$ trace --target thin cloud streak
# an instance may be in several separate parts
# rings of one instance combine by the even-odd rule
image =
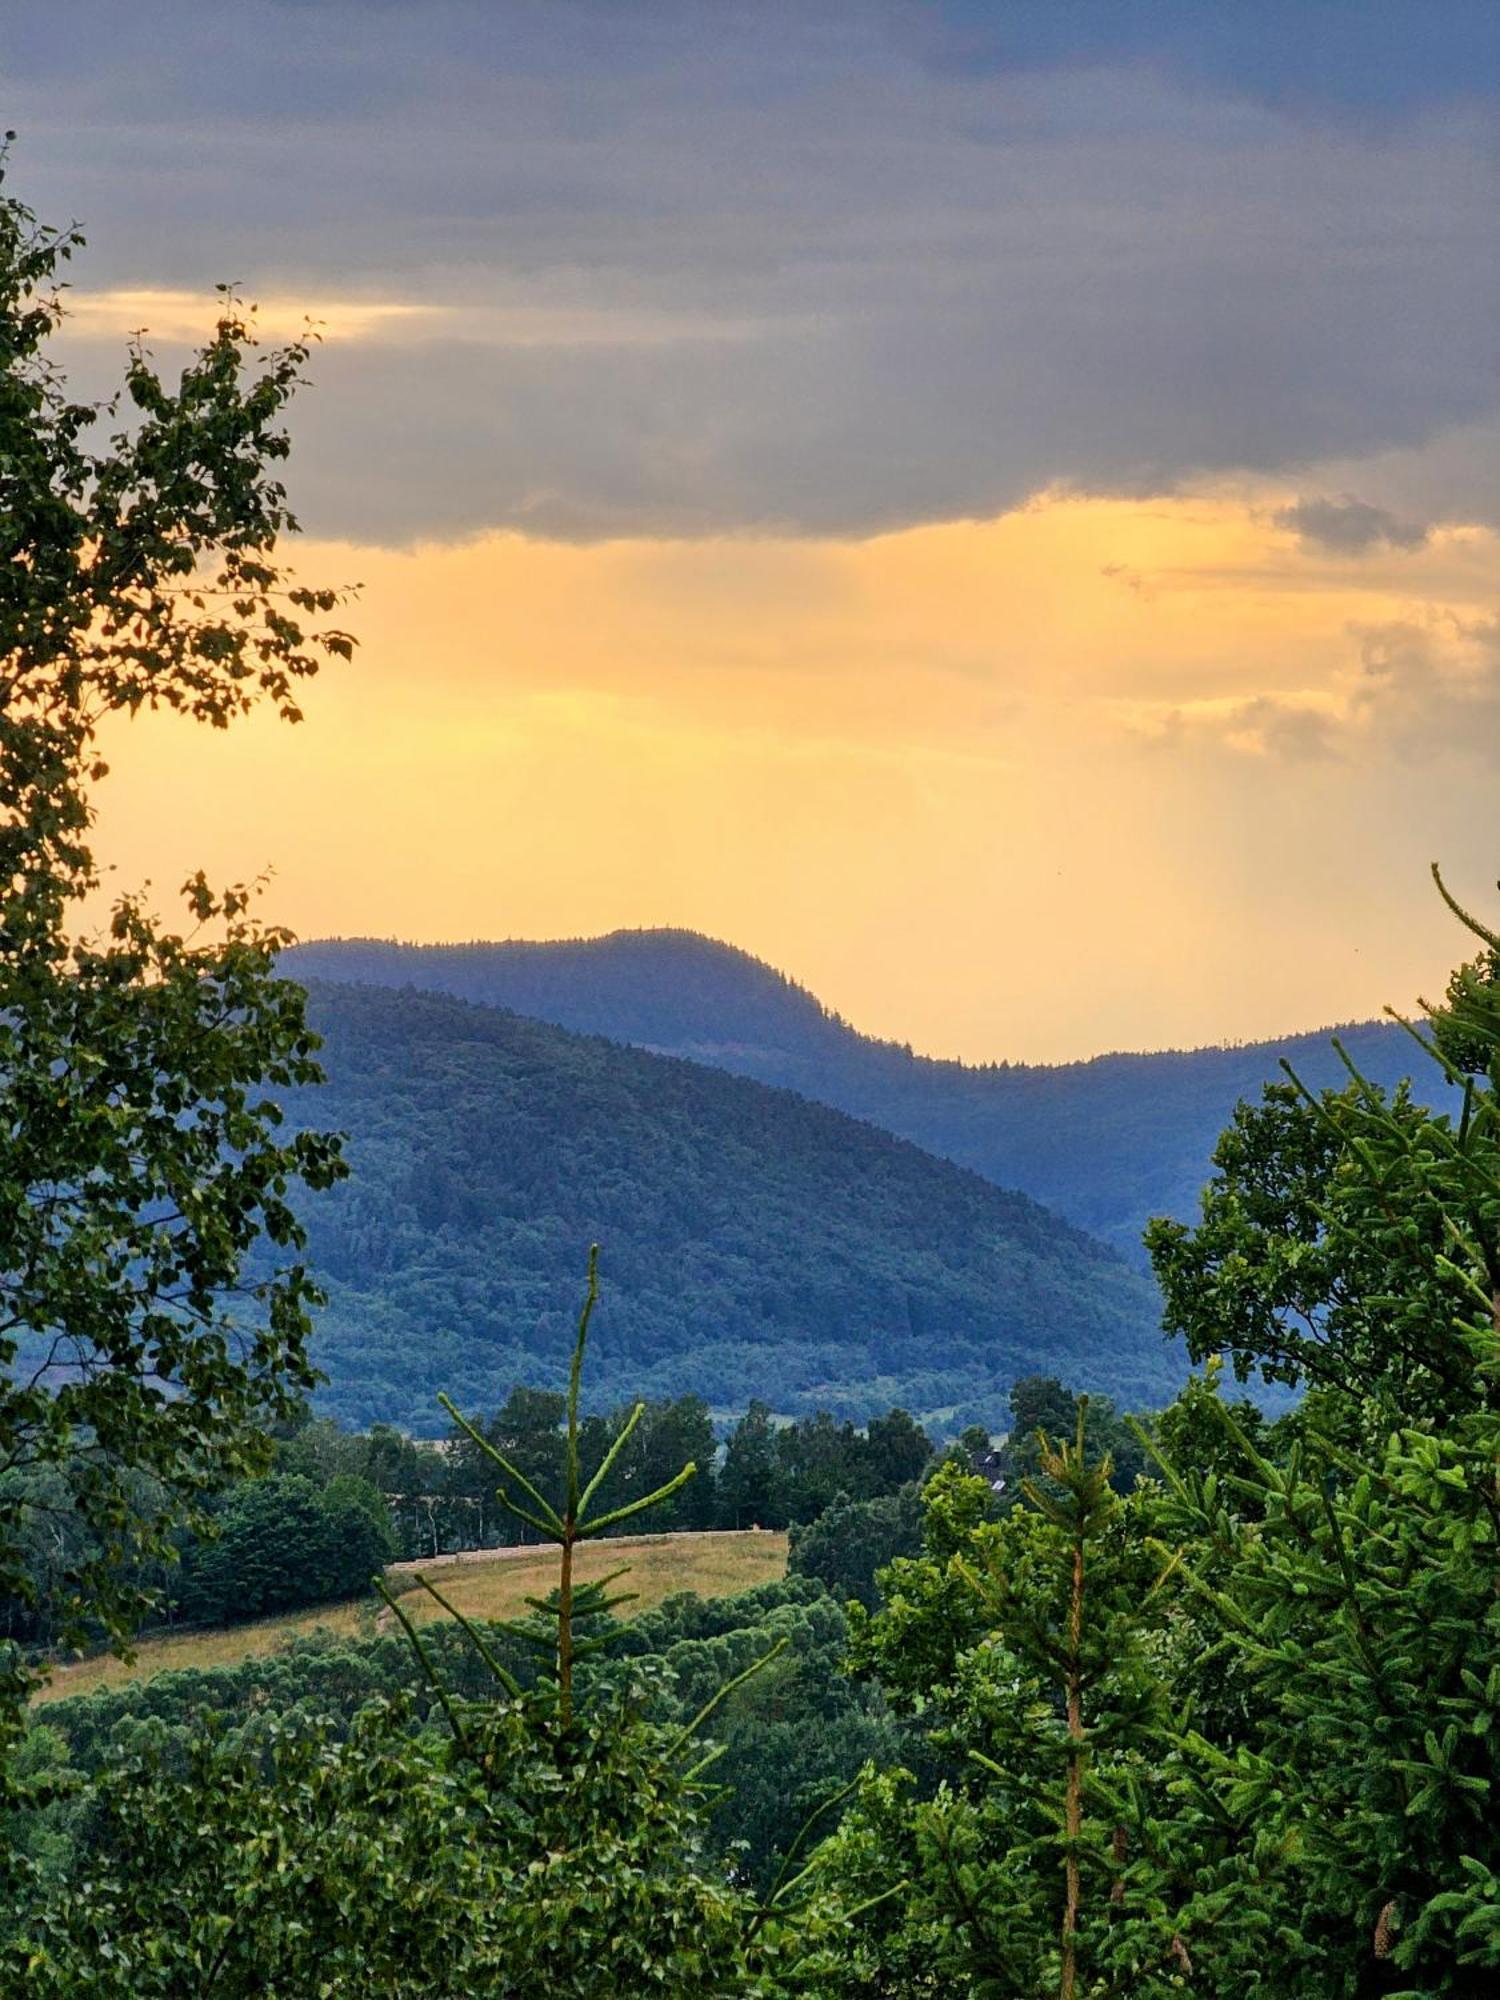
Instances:
[[[770,323],[699,313],[657,313],[632,307],[493,306],[385,301],[376,299],[258,296],[236,286],[234,295],[251,313],[257,334],[269,340],[294,339],[312,328],[325,340],[430,346],[436,341],[501,349],[668,346],[697,341],[744,341],[770,332]],[[64,340],[116,340],[142,333],[159,342],[188,345],[209,338],[223,310],[223,296],[214,292],[124,287],[100,291],[68,290]]]

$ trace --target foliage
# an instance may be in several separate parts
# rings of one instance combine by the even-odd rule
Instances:
[[[1337,1100],[1301,1098],[1326,1148],[1321,1182],[1312,1198],[1324,1268],[1356,1277],[1305,1346],[1269,1333],[1273,1364],[1330,1385],[1282,1427],[1288,1445],[1279,1462],[1226,1411],[1219,1423],[1235,1451],[1236,1513],[1225,1512],[1218,1472],[1173,1472],[1167,1527],[1203,1552],[1186,1573],[1236,1656],[1257,1728],[1235,1751],[1236,1786],[1247,1805],[1287,1816],[1299,1838],[1299,1932],[1328,1992],[1478,1993],[1491,1987],[1500,1958],[1496,1695],[1500,1692],[1500,1419],[1495,1386],[1500,1373],[1500,1116],[1500,992],[1491,976],[1497,939],[1447,898],[1487,951],[1456,974],[1420,1042],[1463,1096],[1457,1116],[1413,1114],[1404,1092],[1389,1102],[1358,1076]],[[1235,1315],[1229,1330],[1237,1361],[1261,1358],[1266,1317]],[[1269,1307],[1280,1304],[1273,1244],[1262,1266]],[[1212,1250],[1223,1216],[1209,1207],[1203,1232]]]
[[[1268,1088],[1259,1107],[1240,1106],[1215,1155],[1217,1174],[1205,1192],[1197,1228],[1159,1221],[1147,1237],[1167,1302],[1166,1323],[1184,1336],[1195,1360],[1224,1350],[1242,1381],[1257,1370],[1270,1381],[1327,1386],[1355,1402],[1372,1397],[1412,1414],[1462,1412],[1493,1397],[1493,1381],[1475,1367],[1463,1323],[1478,1301],[1500,1300],[1500,1113],[1496,1110],[1494,941],[1491,934],[1453,903],[1434,869],[1440,892],[1486,947],[1486,956],[1455,971],[1444,1004],[1428,1008],[1430,1038],[1405,1023],[1443,1085],[1459,1093],[1453,1112],[1428,1113],[1404,1082],[1387,1096],[1345,1058],[1348,1087],[1316,1095],[1289,1070],[1289,1083]]]
[[[495,1498],[493,1465],[467,1429],[457,1424],[445,1444],[408,1440],[386,1426],[355,1434],[303,1410],[276,1430],[273,1476],[237,1481],[205,1502],[198,1528],[178,1530],[174,1547],[138,1564],[132,1581],[139,1597],[155,1602],[166,1622],[220,1626],[365,1595],[371,1575],[390,1561],[536,1540],[536,1530],[514,1519]],[[896,1408],[861,1431],[821,1414],[775,1427],[753,1411],[728,1435],[729,1484],[714,1475],[718,1446],[707,1408],[696,1397],[646,1403],[633,1425],[634,1405],[579,1419],[580,1463],[590,1478],[628,1425],[632,1430],[612,1466],[611,1479],[622,1501],[656,1490],[689,1457],[701,1470],[653,1511],[653,1525],[664,1531],[736,1527],[747,1513],[814,1521],[828,1501],[855,1493],[880,1496],[912,1466],[926,1463],[931,1444],[907,1413]],[[31,1496],[17,1553],[30,1578],[29,1602],[15,1597],[2,1610],[10,1638],[56,1651],[65,1638],[52,1582],[60,1571],[101,1554],[76,1520],[58,1521],[46,1505],[55,1470],[8,1475]],[[565,1395],[518,1387],[495,1415],[474,1425],[538,1486],[555,1485],[563,1467]],[[759,1436],[764,1424],[775,1501],[750,1509],[734,1484],[744,1440]],[[606,1532],[630,1533],[627,1519]]]
[[[852,1493],[870,1498],[894,1492],[929,1461],[932,1445],[908,1413],[896,1407],[861,1430],[822,1413],[778,1424],[765,1404],[756,1403],[728,1430],[721,1466],[713,1421],[701,1398],[687,1396],[626,1406],[580,1417],[578,1445],[583,1476],[590,1477],[618,1444],[610,1475],[622,1499],[634,1499],[663,1485],[686,1459],[697,1465],[695,1476],[652,1510],[661,1531],[772,1527],[815,1520],[834,1501]],[[406,1553],[411,1555],[537,1539],[534,1527],[509,1515],[494,1495],[491,1446],[536,1485],[555,1485],[565,1462],[564,1397],[517,1386],[494,1417],[456,1426],[442,1454],[407,1442],[393,1468],[386,1496],[407,1529]],[[628,1520],[612,1525],[608,1533],[631,1532]]]
[[[329,1080],[316,1096],[289,1102],[291,1116],[330,1121],[347,1133],[353,1175],[310,1218],[312,1261],[329,1294],[315,1353],[331,1380],[318,1405],[354,1426],[389,1420],[428,1436],[444,1427],[435,1396],[445,1386],[467,1409],[493,1410],[514,1382],[536,1382],[538,1362],[567,1330],[554,1304],[583,1240],[609,1244],[612,1287],[600,1313],[610,1343],[594,1382],[605,1403],[638,1394],[660,1402],[697,1395],[715,1411],[742,1410],[757,1397],[781,1413],[864,1420],[897,1403],[918,1414],[983,1397],[998,1409],[1016,1376],[1069,1363],[1096,1388],[1140,1406],[1168,1399],[1181,1371],[1159,1333],[1157,1299],[1147,1282],[1100,1246],[1028,1201],[818,1105],[714,1071],[424,994],[317,986],[311,999]]]
[[[1164,1214],[1187,1220],[1194,1212],[1216,1138],[1238,1099],[1256,1097],[1285,1057],[1314,1089],[1348,1081],[1324,1033],[1267,1043],[1147,1054],[1113,1054],[1061,1065],[944,1062],[859,1033],[775,969],[730,946],[689,932],[655,930],[552,943],[401,944],[367,939],[326,940],[298,947],[294,960],[300,977],[438,992],[718,1067],[835,1107],[1030,1196],[1136,1261],[1147,1219]],[[1370,1023],[1344,1031],[1344,1043],[1364,1074],[1390,1089],[1410,1067],[1410,1051],[1399,1028]],[[1095,1384],[1134,1399],[1142,1393],[1124,1382]]]
[[[173,1594],[184,1616],[198,1623],[221,1624],[257,1618],[304,1605],[336,1601],[365,1593],[371,1580],[395,1555],[395,1537],[382,1496],[365,1481],[343,1474],[320,1490],[311,1480],[293,1475],[243,1483],[216,1517],[214,1538],[191,1549],[184,1576]]]
[[[1215,1154],[1215,1176],[1204,1192],[1201,1221],[1193,1228],[1159,1219],[1147,1237],[1166,1303],[1166,1319],[1199,1362],[1223,1350],[1241,1379],[1320,1384],[1356,1398],[1373,1386],[1407,1409],[1460,1407],[1473,1386],[1461,1356],[1453,1352],[1450,1328],[1468,1305],[1468,1274],[1448,1262],[1447,1214],[1464,1196],[1462,1147],[1490,1144],[1484,1100],[1473,1096],[1457,1127],[1420,1109],[1404,1084],[1390,1097],[1360,1079],[1315,1098],[1293,1083],[1270,1086],[1258,1106],[1240,1105]],[[1496,1234],[1500,1210],[1482,1201],[1480,1271],[1500,1270]],[[1365,1168],[1372,1146],[1385,1154],[1393,1133],[1400,1136],[1379,1178]]]
[[[277,562],[277,539],[296,527],[275,471],[288,446],[278,423],[308,356],[303,342],[256,360],[252,323],[228,293],[214,337],[169,387],[139,344],[130,350],[122,392],[104,406],[72,401],[47,349],[62,317],[60,274],[82,239],[44,227],[0,185],[0,1016],[0,1598],[33,1593],[25,1545],[38,1511],[56,1524],[53,1612],[66,1630],[90,1620],[122,1637],[142,1607],[142,1563],[169,1548],[171,1527],[221,1480],[267,1460],[262,1423],[287,1411],[315,1379],[306,1353],[313,1289],[288,1195],[293,1183],[326,1188],[340,1173],[338,1147],[312,1129],[285,1135],[267,1091],[307,1086],[318,1076],[301,990],[273,972],[284,934],[256,923],[244,888],[216,894],[200,876],[186,886],[187,936],[159,927],[138,899],[118,902],[101,937],[82,931],[100,877],[89,842],[94,788],[106,772],[99,733],[111,717],[164,707],[222,728],[262,700],[295,721],[297,685],[352,643],[325,622],[335,594],[293,586]],[[259,1239],[270,1247],[246,1296],[246,1258]],[[12,1696],[25,1682],[13,1653],[6,1668]]]
[[[630,1622],[614,1646],[632,1659],[658,1657],[669,1679],[672,1712],[684,1721],[727,1682],[738,1681],[714,1712],[716,1798],[710,1831],[737,1874],[763,1889],[774,1881],[815,1813],[825,1813],[813,1826],[828,1830],[828,1803],[841,1798],[864,1767],[922,1755],[872,1686],[856,1684],[842,1669],[849,1631],[842,1607],[808,1577],[793,1577],[728,1600],[679,1597]],[[737,1677],[781,1640],[786,1642],[777,1659],[744,1681]]]
[[[1070,1436],[1080,1421],[1084,1422],[1087,1447],[1093,1459],[1108,1459],[1110,1484],[1121,1493],[1130,1492],[1145,1469],[1147,1454],[1130,1420],[1120,1417],[1110,1397],[1077,1394],[1053,1377],[1032,1376],[1013,1384],[1010,1396],[1011,1426],[1003,1447],[987,1461],[986,1470],[1001,1481],[1002,1504],[1010,1504],[1027,1482],[1044,1477],[1041,1460],[1046,1436]]]
[[[714,1712],[714,1730],[721,1752],[714,1766],[704,1852],[757,1886],[769,1884],[813,1809],[856,1777],[864,1764],[919,1760],[922,1752],[870,1685],[856,1683],[841,1671],[848,1630],[841,1607],[811,1578],[791,1578],[722,1600],[680,1595],[625,1623],[581,1671],[610,1678],[616,1658],[628,1662],[633,1684],[649,1690],[648,1718],[680,1730],[721,1686],[784,1639],[786,1648],[774,1665],[735,1688]],[[279,1652],[208,1670],[179,1669],[95,1693],[56,1700],[40,1711],[27,1740],[38,1770],[44,1757],[87,1780],[148,1750],[164,1772],[180,1778],[190,1769],[195,1739],[207,1721],[224,1749],[260,1749],[269,1722],[341,1741],[371,1702],[401,1700],[415,1727],[443,1725],[443,1709],[423,1665],[398,1627],[370,1638],[300,1637]],[[490,1670],[456,1621],[423,1625],[422,1645],[437,1682],[464,1701],[479,1702],[494,1693]],[[25,1838],[58,1852],[87,1842],[87,1827],[66,1807],[29,1816]],[[533,1685],[539,1664],[534,1647],[494,1624],[477,1624],[487,1649],[524,1685]]]
[[[821,1412],[780,1424],[758,1401],[729,1429],[718,1469],[719,1446],[708,1408],[697,1396],[669,1400],[650,1400],[580,1417],[578,1445],[583,1475],[588,1478],[619,1444],[610,1475],[622,1499],[634,1499],[663,1485],[686,1459],[698,1466],[695,1477],[657,1506],[652,1517],[662,1530],[767,1527],[812,1521],[841,1496],[875,1497],[896,1491],[927,1464],[933,1450],[924,1430],[898,1407],[861,1429]],[[367,1475],[390,1479],[383,1489],[406,1533],[405,1553],[412,1555],[536,1539],[535,1528],[513,1518],[494,1497],[492,1447],[536,1485],[555,1485],[565,1463],[564,1397],[518,1386],[492,1418],[456,1425],[442,1453],[406,1441],[395,1457],[371,1434]],[[628,1520],[605,1532],[630,1532]]]
[[[639,1404],[591,1478],[581,1458],[580,1384],[597,1285],[593,1260],[566,1393],[562,1489],[551,1499],[493,1443],[451,1410],[499,1473],[502,1502],[559,1549],[559,1587],[530,1620],[498,1629],[537,1655],[540,1671],[523,1683],[477,1626],[457,1620],[489,1678],[483,1699],[470,1700],[446,1683],[424,1638],[394,1595],[381,1588],[430,1684],[447,1733],[413,1735],[400,1702],[365,1707],[342,1738],[274,1723],[259,1741],[218,1741],[212,1729],[189,1740],[185,1773],[148,1751],[95,1784],[86,1834],[63,1883],[43,1888],[8,1941],[12,1962],[39,1995],[178,1993],[380,1995],[621,1995],[666,1992],[773,1993],[777,1966],[794,1970],[820,1926],[817,1911],[792,1912],[778,1887],[763,1903],[702,1864],[707,1797],[697,1733],[712,1711],[787,1647],[785,1633],[678,1725],[649,1721],[641,1676],[579,1678],[608,1639],[609,1583],[574,1584],[577,1545],[685,1486],[695,1468],[681,1467],[660,1493],[612,1503],[601,1497],[644,1412]]]
[[[370,1826],[358,1860],[319,1861],[327,1812],[304,1827],[299,1798],[349,1799],[348,1825],[361,1829],[363,1769],[384,1756],[411,1791],[433,1860],[423,1892],[509,1898],[503,1922],[487,1901],[465,1930],[469,1986],[508,1991],[482,1954],[503,1932],[506,1973],[539,1990],[594,1991],[610,1938],[672,1936],[664,1959],[625,1966],[621,1990],[1152,1999],[1186,1991],[1236,2000],[1464,2000],[1488,1991],[1500,1966],[1500,1850],[1495,1845],[1499,1348],[1481,1232],[1498,1166],[1487,1097],[1496,1079],[1476,1071],[1459,1126],[1361,1098],[1336,1199],[1324,1203],[1330,1258],[1348,1229],[1414,1291],[1430,1280],[1462,1300],[1428,1350],[1436,1368],[1372,1365],[1356,1385],[1316,1385],[1288,1417],[1224,1402],[1213,1365],[1169,1410],[1134,1428],[1050,1377],[1021,1380],[998,1455],[983,1431],[930,1468],[921,1492],[922,1546],[877,1568],[880,1533],[909,1534],[915,1494],[854,1496],[915,1461],[921,1433],[901,1413],[863,1434],[820,1416],[793,1427],[753,1408],[730,1438],[716,1507],[781,1505],[839,1484],[816,1523],[797,1536],[799,1561],[847,1592],[843,1605],[803,1575],[757,1595],[755,1605],[678,1600],[612,1633],[606,1591],[563,1591],[513,1627],[426,1626],[412,1658],[385,1638],[242,1669],[232,1692],[189,1680],[94,1702],[57,1705],[31,1754],[44,1788],[79,1790],[15,1823],[45,1879],[94,1883],[99,1897],[149,1893],[121,1874],[156,1812],[181,1820],[205,1779],[189,1710],[244,1704],[214,1752],[225,1764],[226,1834],[294,1857],[285,1909],[257,1876],[273,1953],[305,1925],[341,1977],[340,1951],[386,1977],[385,1948],[410,1962],[426,1915],[409,1885],[404,1830]],[[492,1425],[459,1425],[530,1526],[566,1546],[612,1524],[588,1489],[625,1463],[650,1414],[583,1415],[578,1371],[558,1401],[516,1396]],[[523,1793],[486,1776],[480,1811],[471,1760],[502,1726],[508,1770],[524,1783],[526,1826],[541,1825],[550,1758],[596,1723],[603,1732],[587,1791],[567,1811],[620,1866],[602,1875],[547,1821],[544,1856],[508,1818]],[[309,1424],[285,1445],[332,1484],[356,1475],[340,1435]],[[685,1747],[705,1709],[720,1740],[712,1775],[695,1772]],[[1500,1069],[1500,1004],[1467,996],[1464,1032],[1487,1032]],[[183,1854],[224,1932],[228,1872],[210,1886],[207,1855]],[[138,1816],[129,1841],[108,1832],[113,1785]],[[1126,1439],[1150,1469],[1121,1477],[1104,1442]],[[1026,1434],[1026,1420],[1071,1418],[1072,1443]],[[1401,1204],[1441,1210],[1441,1229],[1400,1228]],[[664,1436],[704,1425],[704,1412],[668,1404]],[[666,1847],[631,1844],[663,1800]],[[459,1803],[444,1821],[423,1803],[439,1782]],[[166,1952],[210,1933],[196,1908]],[[62,1951],[79,1935],[43,1897]],[[586,1886],[578,1901],[558,1869],[577,1862]]]
[[[904,1709],[936,1717],[936,1737],[983,1775],[954,1769],[930,1800],[914,1797],[894,1773],[870,1784],[829,1860],[847,1895],[906,1872],[909,1894],[872,1914],[829,1991],[960,1990],[998,1995],[1163,1992],[1421,2000],[1489,1993],[1500,1965],[1496,1697],[1500,1690],[1500,1420],[1493,1397],[1500,1350],[1490,1235],[1500,1183],[1494,1091],[1500,1083],[1500,991],[1480,963],[1433,1012],[1435,1060],[1450,1065],[1455,1020],[1466,1056],[1459,1116],[1422,1114],[1355,1079],[1336,1099],[1303,1097],[1308,1133],[1330,1141],[1310,1199],[1322,1269],[1359,1273],[1365,1312],[1301,1353],[1277,1331],[1272,1364],[1321,1383],[1279,1424],[1219,1399],[1214,1371],[1152,1426],[1156,1476],[1121,1501],[1086,1454],[1083,1417],[1072,1455],[1042,1448],[1042,1479],[997,1523],[986,1486],[950,1461],[927,1484],[927,1553],[889,1567],[880,1614],[856,1623],[856,1656]],[[1253,1329],[1273,1318],[1305,1232],[1271,1205],[1252,1216],[1262,1255],[1222,1266],[1236,1289],[1226,1331],[1245,1359],[1264,1355]],[[1201,1240],[1172,1239],[1183,1260],[1222,1248],[1226,1209],[1210,1196]],[[1398,1330],[1421,1328],[1416,1353]]]
[[[744,1938],[751,1914],[742,1895],[694,1866],[702,1792],[670,1757],[667,1733],[610,1704],[557,1738],[555,1707],[540,1699],[486,1704],[462,1715],[463,1738],[411,1738],[399,1709],[367,1709],[343,1744],[277,1730],[258,1754],[200,1741],[184,1776],[162,1774],[149,1759],[108,1778],[96,1794],[88,1876],[37,1916],[27,1951],[25,1990],[38,1996],[243,1996],[323,1994],[429,2000],[470,1996],[589,1996],[766,1990],[747,1976]]]
[[[1254,1872],[1236,1865],[1221,1803],[1187,1746],[1160,1660],[1170,1608],[1154,1589],[1157,1568],[1143,1535],[1150,1495],[1124,1502],[1110,1487],[1108,1461],[1089,1457],[1082,1409],[1071,1444],[1041,1447],[1038,1479],[1001,1521],[988,1520],[984,1485],[951,1463],[928,1484],[927,1554],[891,1567],[888,1607],[861,1628],[857,1657],[903,1703],[928,1712],[950,1768],[926,1800],[889,1778],[868,1786],[859,1811],[839,1833],[830,1867],[858,1884],[902,1870],[910,1879],[896,1916],[888,1906],[868,1923],[834,1990],[884,1992],[918,1976],[934,1991],[995,1995],[1168,1995],[1188,1981],[1193,1991],[1226,1990],[1262,1948],[1258,1906],[1244,1894]]]
[[[839,1597],[854,1599],[872,1611],[879,1600],[877,1576],[898,1558],[918,1555],[921,1545],[921,1509],[919,1488],[913,1483],[890,1495],[868,1500],[852,1500],[843,1495],[809,1524],[792,1527],[788,1567],[793,1574],[817,1578]]]
[[[1275,1830],[1297,1860],[1278,1892],[1278,1921],[1293,1937],[1306,1990],[1333,1996],[1388,1992],[1437,1996],[1488,1993],[1500,1962],[1499,1846],[1493,1801],[1500,1776],[1500,1604],[1495,1591],[1500,1568],[1500,1424],[1481,1412],[1452,1421],[1439,1437],[1428,1425],[1404,1426],[1364,1459],[1315,1433],[1296,1440],[1281,1465],[1258,1450],[1225,1410],[1219,1422],[1239,1461],[1234,1484],[1248,1504],[1228,1514],[1216,1473],[1173,1472],[1161,1529],[1175,1546],[1190,1548],[1189,1575],[1248,1695],[1240,1740],[1219,1743],[1214,1753],[1240,1812]]]

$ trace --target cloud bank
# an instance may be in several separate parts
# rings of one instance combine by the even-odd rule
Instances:
[[[1359,501],[1310,499],[1289,527],[1326,547],[1401,546],[1425,457],[1500,411],[1500,163],[1493,101],[1473,89],[1494,11],[1438,4],[1410,48],[1364,9],[1323,8],[1318,36],[1273,4],[1251,32],[1201,8],[637,4],[208,0],[202,5],[60,0],[10,28],[0,76],[6,119],[23,131],[15,181],[48,214],[84,217],[97,246],[78,273],[84,289],[192,295],[227,277],[280,302],[336,302],[344,321],[299,419],[298,496],[317,530],[398,545],[506,526],[567,539],[744,531],[847,536],[1006,511],[1051,488],[1153,495],[1226,474],[1296,474],[1338,461]],[[1500,475],[1480,456],[1464,496],[1471,518],[1500,519]]]

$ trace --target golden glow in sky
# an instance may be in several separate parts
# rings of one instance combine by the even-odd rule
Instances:
[[[1050,1058],[1262,1036],[1370,1014],[1438,985],[1464,942],[1427,881],[1436,858],[1463,899],[1492,910],[1500,855],[1500,187],[1493,8],[1325,8],[1310,39],[1303,6],[819,5],[523,5],[50,0],[0,43],[16,191],[44,220],[84,225],[56,356],[75,394],[108,395],[129,333],[143,326],[168,378],[231,280],[273,342],[319,321],[324,339],[290,414],[289,494],[310,532],[297,564],[309,582],[362,581],[359,662],[318,685],[297,731],[261,719],[220,739],[152,717],[117,733],[100,834],[121,886],[278,871],[266,908],[307,936],[549,937],[685,925],[756,952],[867,1030],[969,1058]]]
[[[275,868],[267,909],[306,936],[374,934],[425,940],[586,935],[622,926],[682,925],[733,941],[791,973],[860,1026],[936,1053],[1032,1060],[1255,1036],[1370,1014],[1438,983],[1455,941],[1423,878],[1429,858],[1444,859],[1458,888],[1481,894],[1492,868],[1487,751],[1495,735],[1497,537],[1478,527],[1439,528],[1418,546],[1330,552],[1286,524],[1287,490],[1238,488],[1150,502],[1053,495],[993,521],[918,527],[870,539],[635,539],[580,545],[501,534],[408,551],[309,542],[296,556],[308,581],[360,581],[357,663],[324,675],[297,730],[261,718],[224,737],[146,717],[113,738],[100,839],[122,887],[150,876],[160,898],[197,864],[224,880]]]

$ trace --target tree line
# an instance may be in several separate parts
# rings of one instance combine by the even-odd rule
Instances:
[[[521,1544],[537,1536],[498,1501],[493,1466],[476,1437],[499,1449],[531,1483],[550,1491],[559,1479],[565,1447],[563,1394],[518,1385],[497,1412],[440,1440],[415,1440],[386,1425],[357,1433],[305,1409],[277,1426],[269,1470],[230,1484],[136,1572],[136,1586],[154,1598],[156,1625],[222,1626],[367,1596],[373,1578],[390,1563]],[[644,1404],[612,1466],[617,1488],[627,1500],[656,1489],[688,1462],[697,1473],[653,1513],[653,1532],[792,1528],[804,1573],[822,1577],[835,1592],[869,1598],[876,1569],[911,1543],[921,1482],[943,1455],[923,1427],[899,1407],[861,1427],[824,1413],[782,1421],[756,1403],[720,1437],[705,1402],[686,1397]],[[945,1450],[990,1482],[1002,1513],[1033,1466],[1037,1425],[1056,1419],[1070,1426],[1078,1395],[1053,1378],[1029,1377],[1014,1385],[1009,1401],[1010,1432],[1000,1441],[971,1425]],[[54,1513],[41,1503],[30,1508],[18,1554],[30,1586],[4,1602],[7,1636],[36,1650],[55,1646],[63,1631],[52,1579],[62,1561],[79,1558],[81,1526],[59,1541]],[[1141,1447],[1107,1398],[1095,1398],[1089,1419],[1091,1438],[1114,1449],[1117,1481],[1134,1479]],[[582,1418],[579,1450],[589,1478],[622,1438],[634,1405]],[[8,1487],[44,1502],[56,1476],[16,1473]]]

